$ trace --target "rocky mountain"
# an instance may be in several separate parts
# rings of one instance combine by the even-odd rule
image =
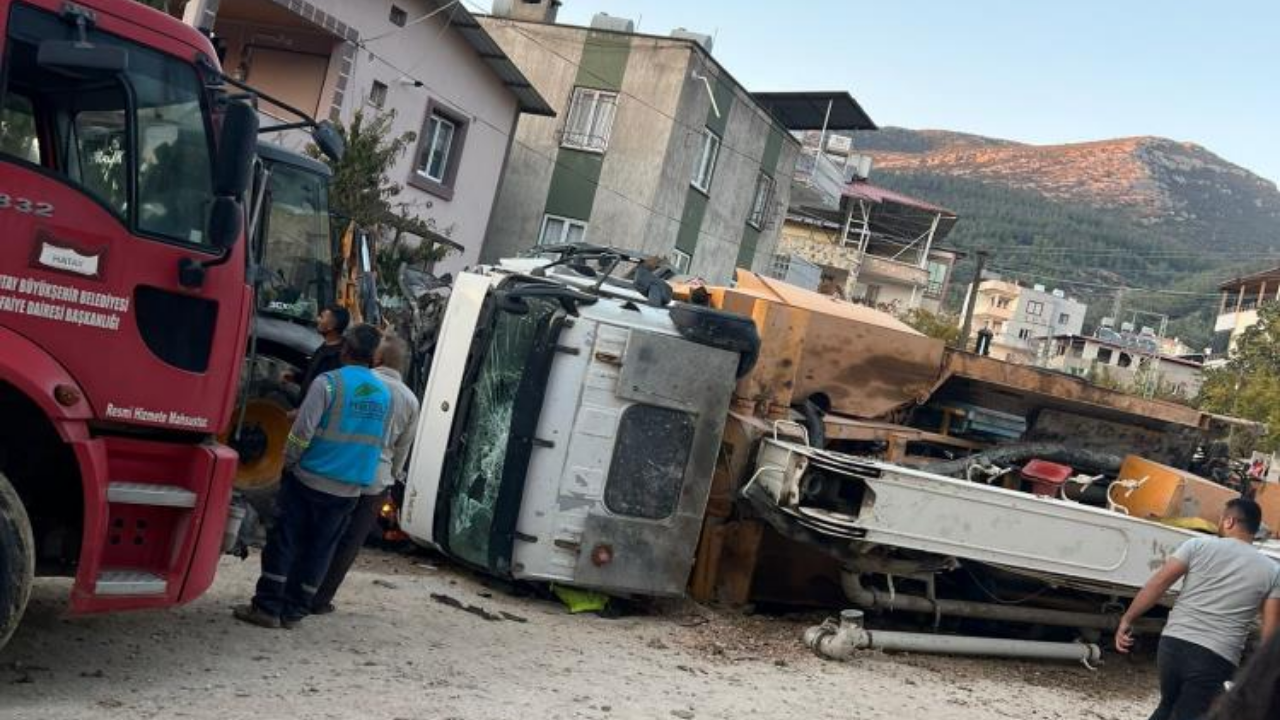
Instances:
[[[961,219],[948,242],[962,248],[989,247],[996,265],[1012,266],[1049,284],[1065,283],[1098,305],[1109,304],[1117,286],[1163,289],[1129,300],[1179,318],[1178,330],[1197,342],[1208,340],[1212,302],[1183,293],[1211,293],[1217,282],[1262,265],[1280,265],[1280,194],[1275,183],[1229,162],[1198,145],[1155,137],[1138,137],[1059,145],[1033,145],[949,131],[888,128],[855,136],[855,148],[874,157],[873,181],[953,208]]]

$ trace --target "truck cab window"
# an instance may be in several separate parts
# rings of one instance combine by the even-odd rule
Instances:
[[[268,189],[268,209],[260,232],[266,232],[270,239],[264,243],[262,266],[265,271],[265,279],[261,288],[261,300],[266,310],[298,320],[310,321],[321,308],[333,301],[334,283],[326,180],[321,175],[273,162]]]
[[[128,51],[128,70],[122,72],[88,71],[42,66],[38,61],[38,47],[43,40],[77,40],[76,29],[53,14],[16,4],[11,14],[4,58],[7,78],[0,116],[0,159],[6,156],[42,165],[109,208],[133,233],[191,244],[207,244],[205,229],[212,186],[212,152],[202,83],[192,63],[93,29],[87,39],[94,45],[122,47]]]
[[[126,170],[127,126],[125,110],[121,108],[114,110],[90,110],[76,113],[66,138],[65,162],[68,175],[122,216],[127,212],[127,179]]]
[[[36,129],[33,106],[29,98],[15,93],[11,93],[5,97],[3,106],[0,106],[0,153],[11,155],[35,164],[40,163],[41,149]]]

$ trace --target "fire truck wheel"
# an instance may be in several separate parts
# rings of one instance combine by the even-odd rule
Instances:
[[[4,475],[0,472],[0,647],[4,646],[16,628],[27,604],[34,575],[34,542],[31,526],[25,509],[16,491]]]

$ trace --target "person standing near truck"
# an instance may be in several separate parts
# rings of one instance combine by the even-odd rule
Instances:
[[[376,328],[362,323],[346,330],[342,347],[342,368],[320,375],[307,393],[289,435],[285,463],[286,470],[277,498],[277,520],[262,555],[262,569],[251,604],[235,608],[234,616],[241,621],[269,628],[291,627],[309,615],[315,594],[324,578],[342,532],[365,487],[375,482],[391,408],[391,393],[371,368],[382,335]]]
[[[317,317],[317,331],[323,336],[323,342],[313,354],[303,375],[296,379],[301,390],[301,395],[305,398],[314,380],[323,373],[338,369],[341,365],[340,359],[344,335],[350,323],[350,314],[348,310],[339,305],[334,304],[323,309]]]
[[[398,337],[385,336],[376,351],[374,371],[391,392],[391,410],[375,483],[364,489],[337,547],[324,580],[313,598],[312,614],[323,615],[334,611],[333,599],[371,531],[393,483],[401,480],[417,426],[419,403],[413,392],[402,380],[408,353],[406,343]]]
[[[1133,647],[1132,625],[1158,602],[1180,578],[1184,583],[1163,631],[1158,649],[1161,701],[1150,720],[1198,720],[1204,717],[1235,672],[1260,609],[1263,617],[1262,632],[1264,641],[1272,638],[1280,627],[1280,566],[1252,546],[1261,525],[1261,508],[1252,500],[1238,498],[1228,502],[1219,525],[1219,537],[1198,537],[1184,542],[1160,570],[1156,572],[1136,596],[1118,626],[1115,643],[1118,651],[1127,654]]]

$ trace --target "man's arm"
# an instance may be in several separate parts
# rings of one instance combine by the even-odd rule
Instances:
[[[298,410],[289,434],[285,454],[285,467],[292,468],[297,464],[310,443],[329,403],[329,383],[322,377],[318,382],[313,382]]]
[[[1128,653],[1133,646],[1132,625],[1162,599],[1173,585],[1186,574],[1189,566],[1186,562],[1176,557],[1171,557],[1147,582],[1131,603],[1120,622],[1116,634],[1116,649],[1122,653]]]
[[[1262,637],[1263,642],[1269,640],[1280,628],[1280,595],[1274,595],[1265,601],[1263,606]]]
[[[393,479],[398,481],[403,479],[404,470],[411,446],[415,438],[419,411],[415,408],[411,414],[408,422],[394,442],[391,463],[391,474]]]

